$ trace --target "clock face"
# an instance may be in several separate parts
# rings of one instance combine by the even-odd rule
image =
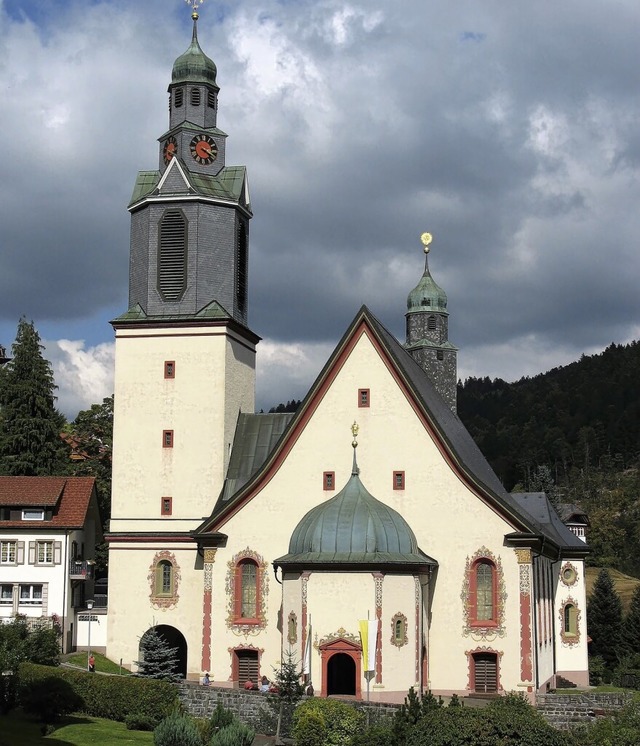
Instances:
[[[216,159],[218,151],[215,141],[208,135],[201,134],[196,136],[191,140],[190,147],[191,154],[195,161],[204,165],[209,165]]]
[[[165,142],[163,148],[163,156],[165,163],[169,163],[177,151],[177,142],[175,137],[171,136]]]

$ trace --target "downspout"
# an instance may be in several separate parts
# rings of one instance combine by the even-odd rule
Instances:
[[[537,622],[538,618],[537,610],[538,604],[538,594],[536,591],[535,598],[536,602],[532,609],[532,616],[534,635],[533,634],[535,669],[535,693],[539,688],[539,664],[538,641],[538,626]],[[543,535],[540,550],[537,554],[532,552],[532,560],[533,560],[538,559],[542,556],[547,538]],[[553,652],[553,668],[555,673],[555,636],[553,628],[552,633],[554,641],[552,648]],[[534,575],[532,579],[532,590],[535,585],[535,579],[536,575],[534,571],[534,563],[532,562],[532,571]],[[554,615],[552,613],[552,624]],[[553,602],[551,607],[554,608]]]
[[[65,547],[64,552],[63,591],[62,618],[62,632],[61,649],[63,654],[65,653],[66,629],[66,608],[67,586],[69,582],[68,550],[69,536],[69,529],[65,529]]]

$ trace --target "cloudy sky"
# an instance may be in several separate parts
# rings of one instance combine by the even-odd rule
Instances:
[[[640,4],[635,0],[450,0],[207,0],[200,10],[199,39],[217,65],[220,94],[219,126],[228,133],[227,163],[248,165],[254,217],[251,226],[250,325],[262,338],[258,358],[258,407],[302,396],[363,302],[400,338],[403,334],[406,295],[422,275],[423,257],[418,237],[426,229],[434,235],[430,264],[433,276],[449,295],[450,338],[459,348],[459,375],[516,377],[535,374],[607,346],[640,338],[640,78]],[[158,142],[168,123],[166,90],[173,61],[190,44],[190,8],[181,0],[0,0],[0,120],[4,143],[0,165],[0,343],[10,347],[21,314],[35,321],[55,370],[61,408],[69,417],[112,392],[113,336],[108,321],[127,308],[129,202],[136,171],[156,168]]]

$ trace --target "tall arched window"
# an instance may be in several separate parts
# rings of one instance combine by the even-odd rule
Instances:
[[[162,560],[157,564],[156,573],[156,594],[159,596],[172,596],[174,591],[173,567],[172,563],[167,560]]]
[[[257,563],[251,559],[243,559],[238,564],[236,568],[236,618],[243,621],[250,620],[257,620],[260,613],[260,598],[258,590],[260,569]]]
[[[174,554],[165,549],[156,553],[152,564],[149,569],[148,579],[150,590],[150,601],[154,608],[170,608],[176,605],[179,600],[178,590],[180,579],[180,570]]]
[[[564,634],[568,636],[570,635],[575,636],[577,633],[577,611],[575,606],[568,602],[564,607],[564,618],[563,622]]]
[[[464,619],[464,636],[472,635],[476,638],[491,635],[504,635],[504,619],[505,603],[507,596],[500,555],[493,554],[487,547],[483,546],[471,556],[467,558],[464,581],[461,596],[463,601]]]
[[[496,616],[496,584],[495,567],[492,562],[486,559],[481,559],[475,563],[473,570],[472,583],[472,600],[473,616],[472,623],[479,623],[484,624],[495,622]]]

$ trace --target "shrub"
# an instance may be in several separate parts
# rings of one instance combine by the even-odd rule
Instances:
[[[610,717],[599,719],[593,724],[588,727],[576,732],[576,742],[583,746],[636,746],[640,741],[640,700],[634,699],[621,710]]]
[[[130,714],[145,715],[158,723],[172,711],[178,701],[176,689],[168,682],[124,676],[102,676],[65,668],[53,668],[27,663],[20,664],[18,676],[21,686],[51,677],[65,681],[81,700],[81,705],[75,709],[92,716],[122,721]]]
[[[255,731],[248,726],[243,724],[235,719],[232,723],[224,727],[212,736],[210,746],[251,746],[255,736]]]
[[[293,725],[292,734],[298,746],[316,746],[316,741],[302,742],[299,737],[317,738],[323,727],[324,731],[322,746],[348,746],[355,735],[362,727],[364,719],[363,714],[347,704],[336,700],[322,699],[309,699],[298,706],[293,715]],[[314,722],[308,723],[309,718]]]
[[[215,709],[212,714],[210,719],[211,727],[214,729],[221,729],[233,723],[235,719],[234,714],[229,710],[223,707],[222,703],[218,701]]]
[[[201,736],[196,725],[188,716],[177,713],[173,713],[160,722],[154,730],[154,740],[153,742],[155,746],[202,746]]]
[[[149,731],[153,731],[158,724],[158,722],[147,715],[136,713],[132,713],[125,717],[124,722],[128,730]]]
[[[396,742],[394,732],[392,726],[378,725],[374,726],[359,732],[352,738],[351,746],[393,746]]]
[[[78,710],[82,707],[82,700],[74,691],[69,683],[54,676],[30,682],[20,686],[19,698],[23,708],[27,713],[38,716],[43,723],[55,723],[63,716]]]

